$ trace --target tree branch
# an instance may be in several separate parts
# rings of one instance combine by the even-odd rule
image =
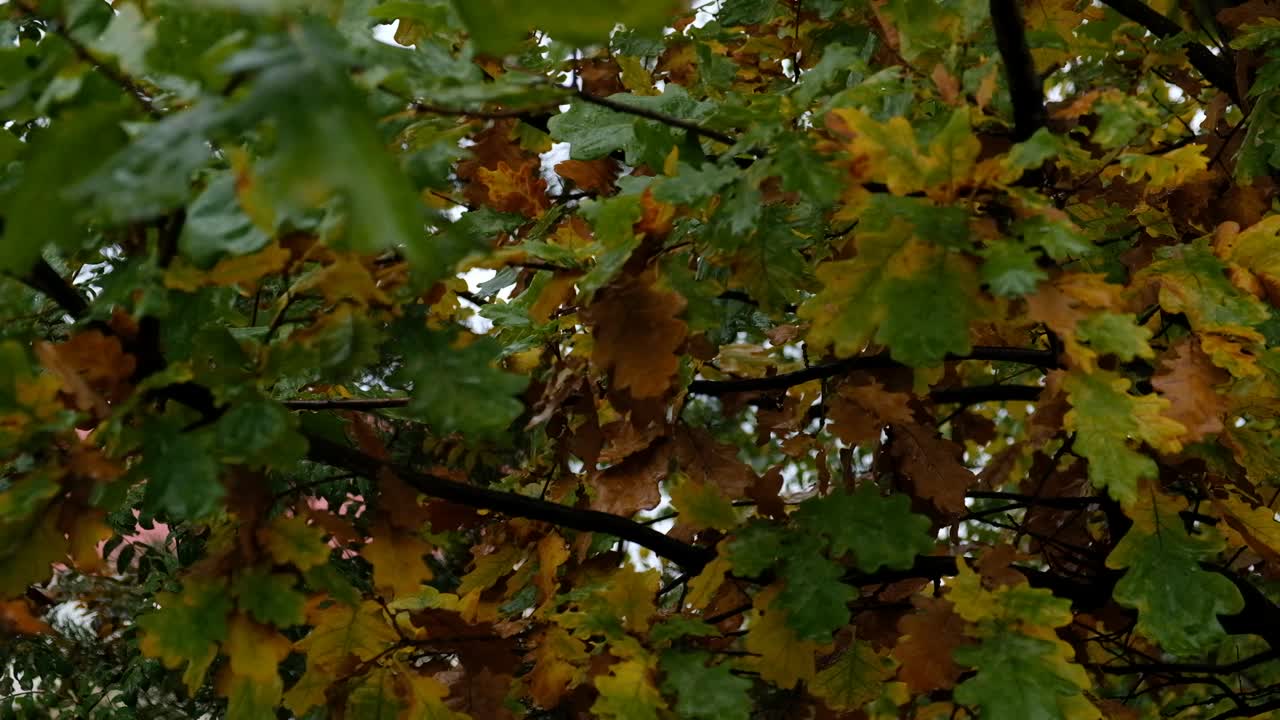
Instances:
[[[990,0],[990,13],[998,47],[1004,66],[1014,112],[1015,127],[1013,136],[1014,142],[1022,142],[1027,140],[1046,124],[1047,118],[1044,101],[1043,82],[1036,69],[1027,41],[1019,0]]]
[[[724,133],[704,127],[694,122],[645,108],[630,105],[626,103],[608,98],[595,95],[579,90],[577,96],[587,102],[621,113],[633,115],[685,130],[696,135],[731,146],[736,144],[737,140],[733,137]]]
[[[404,407],[409,403],[410,397],[388,397],[386,398],[345,398],[323,399],[292,399],[280,401],[288,409],[313,411],[334,410],[367,411]]]
[[[905,367],[891,358],[886,352],[875,355],[855,357],[770,377],[726,380],[694,380],[689,387],[689,393],[712,396],[746,392],[764,392],[784,389],[813,380],[836,376],[857,370]],[[1011,385],[984,385],[978,386],[936,390],[929,395],[935,402],[968,404],[999,401],[1036,400],[1043,389],[1037,386]],[[408,397],[288,399],[280,402],[289,409],[313,411],[334,410],[368,411],[404,407],[410,402]],[[967,355],[948,357],[950,361],[973,360],[1004,361],[1050,368],[1059,367],[1056,358],[1052,352],[1032,349],[979,346]]]
[[[12,5],[22,13],[33,18],[45,20],[49,26],[49,31],[66,42],[78,58],[90,65],[128,94],[149,117],[159,120],[165,115],[152,104],[151,98],[136,80],[100,59],[86,46],[68,32],[60,20],[41,15],[37,7],[28,0],[13,0]]]
[[[582,509],[512,493],[474,486],[422,473],[373,458],[357,450],[313,434],[307,434],[310,449],[307,457],[315,462],[373,478],[382,470],[388,470],[423,494],[472,507],[503,513],[510,516],[548,522],[558,526],[586,532],[597,532],[611,535],[646,548],[678,565],[689,573],[697,573],[715,556],[714,550],[682,542],[624,517],[602,512]]]
[[[1259,664],[1280,658],[1280,651],[1271,649],[1228,664],[1194,663],[1140,663],[1117,666],[1095,666],[1097,670],[1105,674],[1118,675],[1149,673],[1186,673],[1231,674],[1245,670]]]
[[[874,355],[854,357],[770,377],[727,380],[694,380],[689,387],[689,393],[714,396],[743,392],[758,392],[784,389],[811,381],[849,373],[858,370],[897,368],[905,366],[891,358],[887,352]],[[1059,364],[1054,353],[1041,350],[992,346],[978,346],[966,355],[947,356],[949,361],[978,360],[1014,362],[1045,368],[1058,368]],[[937,402],[961,402],[979,390],[999,396],[1011,392],[1013,396],[1005,399],[1027,399],[1032,393],[1026,389],[1010,391],[994,388],[1016,388],[1025,386],[998,386],[992,385],[974,389],[969,388],[935,391],[945,397],[955,397],[961,399],[941,400]],[[1034,395],[1038,396],[1039,388],[1030,388],[1036,391]],[[966,400],[973,403],[981,400]]]
[[[74,319],[79,320],[89,313],[89,304],[72,283],[64,278],[44,259],[40,258],[27,273],[16,278],[21,282],[36,291],[44,294]]]
[[[1227,93],[1236,105],[1242,105],[1236,84],[1232,67],[1228,60],[1214,54],[1204,45],[1193,42],[1188,42],[1183,45],[1191,64],[1210,84]],[[1175,22],[1139,0],[1101,0],[1104,4],[1145,28],[1158,38],[1168,38],[1183,32],[1183,28]]]

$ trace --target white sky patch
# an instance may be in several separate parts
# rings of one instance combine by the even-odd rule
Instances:
[[[562,194],[565,190],[562,179],[554,171],[554,166],[570,158],[570,143],[554,143],[549,151],[540,154],[541,167],[543,178],[547,181],[549,190],[553,195]]]
[[[1192,129],[1198,133],[1207,117],[1206,113],[1203,109],[1199,109],[1195,114],[1189,123]]]
[[[413,47],[402,45],[393,38],[398,29],[399,20],[398,19],[388,24],[382,24],[378,25],[373,28],[373,35],[376,40],[385,44],[403,48]]]

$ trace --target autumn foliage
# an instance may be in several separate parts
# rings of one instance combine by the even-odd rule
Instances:
[[[708,3],[527,0],[10,0],[0,15],[0,717],[201,718],[738,720],[776,718],[1061,720],[1280,717],[1280,211],[1280,7],[1274,2],[1102,0],[718,0]]]

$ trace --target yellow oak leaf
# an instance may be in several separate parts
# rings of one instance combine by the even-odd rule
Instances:
[[[360,551],[361,555],[372,564],[374,589],[387,597],[412,596],[420,591],[422,584],[432,579],[433,575],[426,563],[425,556],[432,551],[432,546],[411,533],[393,530],[387,523],[378,523],[371,532],[372,538]]]
[[[658,710],[666,707],[664,700],[653,683],[651,669],[644,661],[632,659],[613,664],[610,675],[600,675],[593,681],[600,695],[590,709],[599,717],[631,720],[645,718],[658,718]]]
[[[575,638],[559,626],[551,626],[535,646],[532,654],[534,665],[529,677],[531,697],[541,708],[555,708],[566,692],[581,681],[584,675],[582,665],[586,663],[589,657],[583,642]]]
[[[812,683],[816,675],[815,656],[819,648],[816,642],[799,639],[787,623],[785,611],[768,609],[769,604],[779,591],[781,586],[774,585],[757,595],[754,601],[756,611],[750,622],[745,639],[746,650],[760,657],[754,664],[761,677],[783,689],[794,688],[799,682]]]
[[[494,552],[476,557],[472,570],[462,577],[459,587],[454,591],[461,597],[476,591],[483,591],[489,589],[500,579],[513,571],[516,564],[524,558],[526,553],[524,549],[511,545],[505,545]]]
[[[336,305],[342,302],[352,302],[362,307],[371,306],[390,307],[393,303],[392,298],[379,286],[378,282],[369,269],[355,257],[345,253],[337,256],[334,261],[301,279],[290,289],[290,293],[295,295],[318,290],[329,305]]]
[[[230,668],[234,674],[267,683],[278,677],[278,665],[289,653],[292,647],[290,641],[273,628],[253,621],[246,614],[238,613],[228,622],[228,635],[222,649],[230,659]]]
[[[549,533],[538,542],[536,550],[538,561],[538,574],[534,579],[543,599],[548,599],[554,596],[557,588],[556,574],[558,569],[571,555],[567,544],[559,534],[553,531]]]
[[[638,572],[628,567],[622,567],[613,574],[604,593],[604,598],[628,630],[639,633],[647,631],[652,618],[656,613],[655,598],[661,584],[661,574],[656,570]]]
[[[292,564],[304,571],[327,562],[330,550],[324,542],[324,533],[319,527],[308,525],[306,518],[300,515],[289,517],[280,517],[273,521],[268,527],[259,529],[259,539],[275,560],[282,564]]]
[[[810,691],[833,710],[854,710],[879,697],[885,687],[885,682],[894,672],[895,664],[892,660],[877,653],[869,643],[857,641],[828,666],[817,674],[810,686]]]
[[[372,601],[355,606],[325,600],[315,604],[308,612],[308,623],[314,627],[307,636],[295,643],[294,649],[306,654],[308,671],[314,668],[332,673],[341,673],[361,661],[369,660],[400,640],[382,608]]]
[[[167,271],[164,280],[166,287],[187,292],[194,292],[204,287],[244,286],[241,289],[255,286],[262,278],[281,272],[289,265],[292,256],[290,252],[275,242],[259,251],[251,254],[224,258],[207,271],[199,269],[179,257]]]
[[[714,598],[717,592],[723,584],[726,576],[732,569],[732,564],[725,549],[725,541],[721,541],[716,557],[702,569],[700,573],[689,581],[685,604],[695,610],[704,610]]]

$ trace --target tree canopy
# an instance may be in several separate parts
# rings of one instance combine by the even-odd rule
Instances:
[[[705,3],[524,0],[9,0],[0,34],[0,716],[130,718],[746,720],[784,718],[1057,720],[1280,717],[1280,211],[1280,5],[1270,0],[714,0]]]

